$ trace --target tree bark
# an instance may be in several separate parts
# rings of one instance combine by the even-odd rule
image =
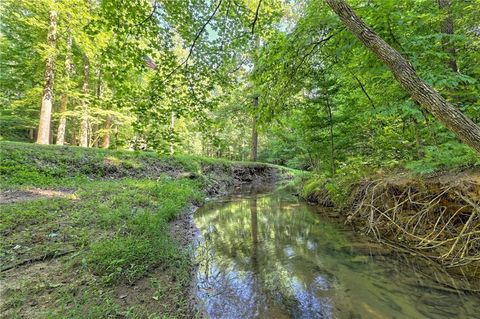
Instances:
[[[253,161],[257,161],[258,140],[257,124],[256,115],[254,114],[252,121],[252,136],[251,155],[251,160]],[[258,97],[254,97],[253,101],[253,105],[254,109],[256,109],[258,105]]]
[[[84,79],[82,88],[82,92],[84,95],[82,101],[82,110],[80,130],[80,140],[79,145],[82,147],[88,147],[89,145],[88,133],[89,129],[88,108],[87,96],[89,89],[89,82],[90,68],[88,56],[85,53],[83,57],[84,63]]]
[[[65,91],[62,95],[60,107],[60,118],[59,125],[57,131],[57,136],[56,145],[64,145],[65,141],[66,123],[67,119],[65,113],[67,109],[68,101],[69,85],[70,77],[72,69],[72,56],[71,58],[72,42],[71,32],[72,31],[68,30],[67,35],[66,46],[65,69],[66,84]]]
[[[106,149],[110,147],[110,133],[111,129],[112,121],[113,116],[110,114],[108,114],[104,125],[104,133],[103,137],[102,148]]]
[[[333,123],[333,116],[330,101],[328,89],[328,84],[327,84],[325,76],[324,75],[325,89],[325,99],[329,120],[329,124],[330,146],[330,150],[331,172],[332,176],[334,176],[336,171],[335,164],[335,150],[334,146]]]
[[[98,148],[99,147],[99,143],[100,135],[98,134],[99,126],[97,122],[95,122],[91,125],[90,146],[90,147],[94,147]],[[97,82],[96,85],[96,94],[97,104],[98,104],[102,103],[100,102],[102,94],[102,73],[100,68],[99,67],[96,71]]]
[[[175,112],[172,111],[171,114],[170,131],[170,146],[169,144],[170,150],[170,155],[173,155],[174,153],[174,145],[173,136],[174,132],[175,118]]]
[[[359,18],[347,3],[342,0],[324,0],[339,17],[345,26],[371,51],[385,64],[388,66],[397,80],[401,85],[411,96],[416,101],[442,123],[461,140],[475,150],[480,153],[480,128],[460,111],[448,102],[436,91],[417,75],[411,64],[397,51],[390,46]]]
[[[99,127],[97,123],[93,123],[91,124],[90,137],[90,147],[93,147],[98,148],[99,144],[99,140],[98,129]]]
[[[438,4],[440,10],[446,14],[446,18],[441,22],[441,31],[444,35],[444,38],[442,42],[445,52],[449,55],[448,66],[453,72],[458,72],[458,67],[456,61],[456,51],[454,43],[452,37],[454,34],[454,26],[453,19],[451,13],[451,0],[437,0]]]
[[[54,50],[56,45],[57,15],[56,11],[51,10],[49,14],[49,26],[47,38],[48,49],[52,51],[48,55],[45,66],[44,83],[44,87],[41,106],[38,130],[36,144],[49,144],[50,134],[53,99],[54,69]]]

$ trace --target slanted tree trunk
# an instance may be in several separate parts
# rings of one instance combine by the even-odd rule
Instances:
[[[397,80],[402,86],[411,96],[415,100],[458,137],[462,141],[480,153],[480,128],[459,110],[449,103],[436,91],[417,75],[411,64],[397,51],[389,45],[358,17],[348,4],[342,0],[324,0],[339,17],[345,26],[371,51],[385,64],[389,67]]]
[[[72,56],[71,58],[72,42],[71,32],[70,29],[67,32],[66,47],[65,70],[66,84],[65,90],[62,95],[60,106],[60,118],[59,125],[57,131],[57,136],[56,145],[64,145],[65,141],[66,123],[67,119],[65,113],[67,109],[68,101],[69,82],[72,69]]]
[[[89,89],[89,78],[90,68],[88,56],[85,53],[83,57],[84,63],[84,79],[82,89],[83,96],[81,109],[82,113],[81,117],[80,134],[80,138],[79,145],[82,147],[88,147],[89,145],[88,133],[89,129],[88,108],[87,96]]]
[[[48,31],[47,40],[48,49],[52,51],[48,55],[45,66],[44,83],[44,87],[41,106],[38,130],[36,144],[49,144],[50,136],[50,132],[53,98],[54,70],[54,55],[53,51],[56,45],[57,11],[51,10],[49,14],[49,23],[50,23]]]
[[[258,138],[256,115],[254,114],[252,121],[252,135],[251,154],[251,160],[253,161],[257,161]],[[256,109],[258,105],[258,96],[253,98],[253,105],[254,109]]]
[[[451,13],[451,0],[438,0],[438,5],[441,11],[445,13],[446,17],[441,23],[441,32],[444,34],[443,45],[445,51],[449,56],[448,65],[450,69],[454,72],[458,72],[458,67],[456,61],[456,51],[454,43],[452,37],[454,34],[454,26],[453,19]]]

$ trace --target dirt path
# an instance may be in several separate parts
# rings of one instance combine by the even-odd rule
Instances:
[[[47,189],[33,188],[26,190],[12,190],[0,191],[0,204],[9,204],[19,202],[32,200],[40,198],[67,198],[74,195],[75,190],[69,189]]]

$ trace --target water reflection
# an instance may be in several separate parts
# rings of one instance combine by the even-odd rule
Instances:
[[[372,256],[362,248],[360,252],[355,249],[362,240],[343,227],[321,218],[311,212],[307,206],[285,193],[280,192],[260,193],[253,192],[238,194],[223,200],[210,202],[196,213],[195,222],[203,235],[195,253],[199,265],[197,275],[197,293],[205,313],[212,318],[480,318],[474,311],[480,304],[478,296],[470,296],[433,289],[428,280],[395,259],[382,256]]]

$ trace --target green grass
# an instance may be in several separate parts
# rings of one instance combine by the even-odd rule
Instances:
[[[7,191],[27,190],[33,187],[70,190],[74,193],[64,198],[43,198],[2,205],[0,213],[0,263],[2,268],[17,265],[27,260],[47,259],[38,270],[33,263],[26,273],[22,273],[23,266],[0,274],[0,279],[6,283],[3,307],[0,311],[7,319],[24,316],[39,318],[162,318],[189,317],[192,313],[187,301],[189,292],[187,287],[191,279],[191,251],[181,247],[170,236],[169,223],[191,204],[199,205],[203,200],[206,188],[232,180],[234,167],[263,165],[258,163],[239,163],[187,156],[162,157],[152,153],[86,149],[74,147],[41,146],[31,144],[0,142],[0,187]],[[118,292],[123,286],[127,289],[142,280],[146,280],[145,303],[130,302],[126,305],[119,300]]]
[[[88,149],[71,146],[41,145],[0,141],[0,188],[7,189],[13,188],[44,187],[71,187],[93,180],[126,178],[127,177],[140,179],[145,178],[154,179],[166,174],[172,174],[183,172],[202,178],[204,167],[215,167],[216,173],[224,174],[224,178],[231,178],[231,170],[236,166],[248,167],[265,166],[274,167],[280,171],[294,174],[297,172],[275,165],[252,162],[235,162],[219,159],[181,155],[175,156],[161,156],[153,152],[115,151],[116,150]]]
[[[82,277],[94,276],[95,282],[88,283],[88,287],[107,286],[123,283],[132,283],[159,265],[176,268],[183,264],[189,263],[189,255],[169,237],[168,223],[180,213],[192,202],[201,203],[203,196],[199,182],[190,179],[174,180],[166,176],[156,180],[139,180],[127,179],[112,181],[93,181],[82,184],[75,194],[75,199],[41,199],[4,205],[0,214],[0,231],[4,237],[0,247],[0,260],[2,265],[18,264],[24,260],[48,254],[52,255],[67,250],[73,250],[78,253],[65,259],[64,271],[72,272],[79,271]],[[70,309],[66,307],[64,315],[69,314]],[[103,300],[102,295],[91,298]],[[61,300],[67,298],[63,291]],[[95,294],[95,288],[89,294]],[[59,304],[55,308],[63,306]]]

